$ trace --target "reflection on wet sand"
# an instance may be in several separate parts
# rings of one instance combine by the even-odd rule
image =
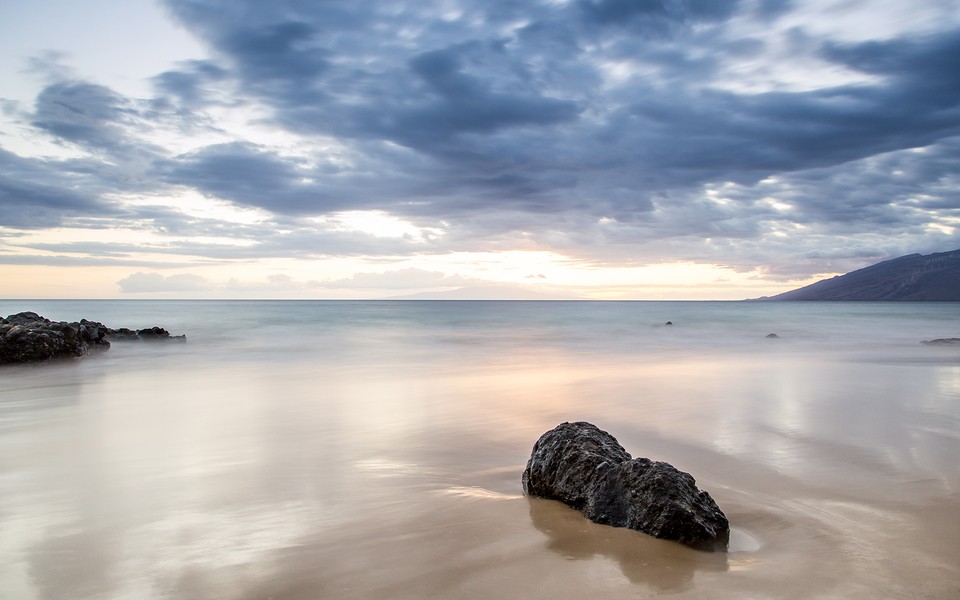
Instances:
[[[724,572],[728,569],[727,553],[723,552],[703,552],[687,548],[676,542],[662,540],[631,530],[592,523],[581,514],[557,501],[528,497],[530,517],[534,526],[548,537],[546,548],[568,559],[587,560],[600,556],[615,561],[626,578],[633,584],[644,584],[657,591],[669,592],[692,588],[696,571]]]
[[[882,362],[863,359],[875,322],[810,307],[774,307],[778,331],[796,331],[774,347],[724,343],[748,326],[767,332],[760,306],[669,306],[670,314],[650,315],[648,306],[611,304],[489,305],[434,305],[272,305],[277,336],[231,337],[217,329],[170,353],[147,345],[74,363],[0,370],[0,599],[63,600],[219,598],[230,600],[489,598],[716,598],[960,598],[960,371],[955,350],[886,344]],[[565,420],[589,420],[610,431],[635,454],[669,462],[694,475],[729,517],[732,529],[729,553],[704,553],[628,530],[598,525],[559,503],[521,497],[520,474],[538,436]],[[812,333],[805,343],[793,338],[811,329],[808,316],[820,318],[834,340],[858,340],[841,352]],[[230,305],[238,333],[265,319],[257,305]],[[898,320],[895,339],[938,336]],[[698,334],[676,311],[703,316]],[[670,319],[679,324],[668,333],[645,325]],[[916,307],[915,311],[955,316],[943,307]],[[173,308],[161,322],[193,313]],[[177,330],[203,331],[205,320]],[[743,314],[728,326],[718,317]],[[939,317],[928,326],[939,330],[947,320]]]

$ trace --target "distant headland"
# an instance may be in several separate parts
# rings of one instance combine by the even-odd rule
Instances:
[[[878,263],[843,275],[819,281],[807,286],[773,296],[757,298],[756,301],[960,301],[960,249],[951,251],[926,255],[912,254]]]

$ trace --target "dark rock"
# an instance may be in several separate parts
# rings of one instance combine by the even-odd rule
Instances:
[[[117,330],[111,329],[100,323],[84,319],[72,323],[52,321],[32,312],[21,312],[0,320],[0,364],[34,362],[63,357],[77,357],[85,355],[92,349],[106,349],[110,347],[108,337],[120,339],[167,339],[185,341],[185,336],[172,336],[164,329],[157,327],[135,331],[124,328]]]
[[[0,322],[18,325],[25,325],[40,321],[41,322],[49,323],[50,321],[33,312],[21,312],[13,315],[9,315],[6,319],[0,319]]]
[[[777,334],[775,333],[771,333],[765,336],[765,337],[769,339],[778,339],[781,337]]]
[[[125,328],[109,329],[106,334],[111,338],[112,341],[135,341],[139,340],[138,331],[123,327]]]
[[[938,338],[936,339],[923,341],[920,343],[927,345],[960,345],[960,338]]]
[[[137,333],[142,340],[181,340],[185,341],[185,335],[177,336],[173,336],[166,330],[157,326],[151,328],[138,330]]]
[[[707,492],[699,490],[693,477],[666,463],[631,457],[613,436],[586,422],[562,423],[544,434],[536,443],[522,477],[523,490],[528,495],[558,500],[580,511],[594,522],[633,529],[660,538],[675,540],[699,549],[724,550],[729,540],[729,523],[725,516]]]
[[[665,324],[665,326],[671,326],[673,325],[672,321],[667,321]]]
[[[168,331],[160,327],[154,327],[145,329],[141,329],[137,331],[138,334],[141,338],[146,339],[167,338],[171,336]]]
[[[83,320],[78,323],[54,322],[32,312],[21,312],[0,320],[0,364],[32,362],[61,357],[73,357],[85,355],[91,347],[105,349],[109,347],[109,342],[104,339],[105,329],[102,324]]]
[[[156,326],[149,328],[134,330],[127,328],[112,329],[108,330],[107,335],[112,339],[119,341],[159,341],[161,340],[186,341],[186,335],[172,336],[167,330]]]

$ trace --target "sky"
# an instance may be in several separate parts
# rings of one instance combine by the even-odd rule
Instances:
[[[465,297],[728,300],[770,295],[901,255],[960,249],[960,0],[375,0],[86,0],[0,0],[0,298],[383,298],[452,293]]]

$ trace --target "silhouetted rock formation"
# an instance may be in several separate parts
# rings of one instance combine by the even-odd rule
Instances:
[[[173,336],[165,329],[158,327],[152,327],[138,330],[133,330],[128,328],[110,329],[107,330],[107,336],[115,341],[144,341],[165,340],[186,341],[185,335],[177,336]]]
[[[127,329],[113,330],[100,323],[82,319],[78,322],[54,322],[32,312],[21,312],[0,320],[0,364],[36,362],[54,358],[83,356],[92,349],[106,349],[110,347],[110,342],[107,338],[130,340],[149,339],[173,339],[185,341],[185,336],[172,337],[167,331],[158,327],[136,331]]]
[[[910,301],[960,301],[960,249],[948,252],[926,255],[914,254],[886,261],[839,276],[817,282],[808,286],[773,296],[758,299],[769,301],[823,301],[846,300],[869,301],[903,300]]]
[[[587,422],[562,423],[544,434],[536,443],[522,477],[523,491],[529,495],[558,500],[580,511],[594,522],[633,529],[661,538],[675,540],[700,549],[714,550],[726,548],[729,537],[729,524],[725,516],[707,492],[699,490],[693,477],[666,463],[631,457],[612,435]]]
[[[938,346],[947,345],[955,345],[960,346],[960,338],[936,338],[938,339],[928,340],[923,341],[920,343],[927,345],[934,345]]]
[[[102,324],[85,320],[72,323],[51,321],[32,312],[22,312],[0,320],[0,364],[41,361],[57,357],[81,356],[87,353],[91,346],[105,348],[109,348],[109,342],[105,340],[106,329]]]

